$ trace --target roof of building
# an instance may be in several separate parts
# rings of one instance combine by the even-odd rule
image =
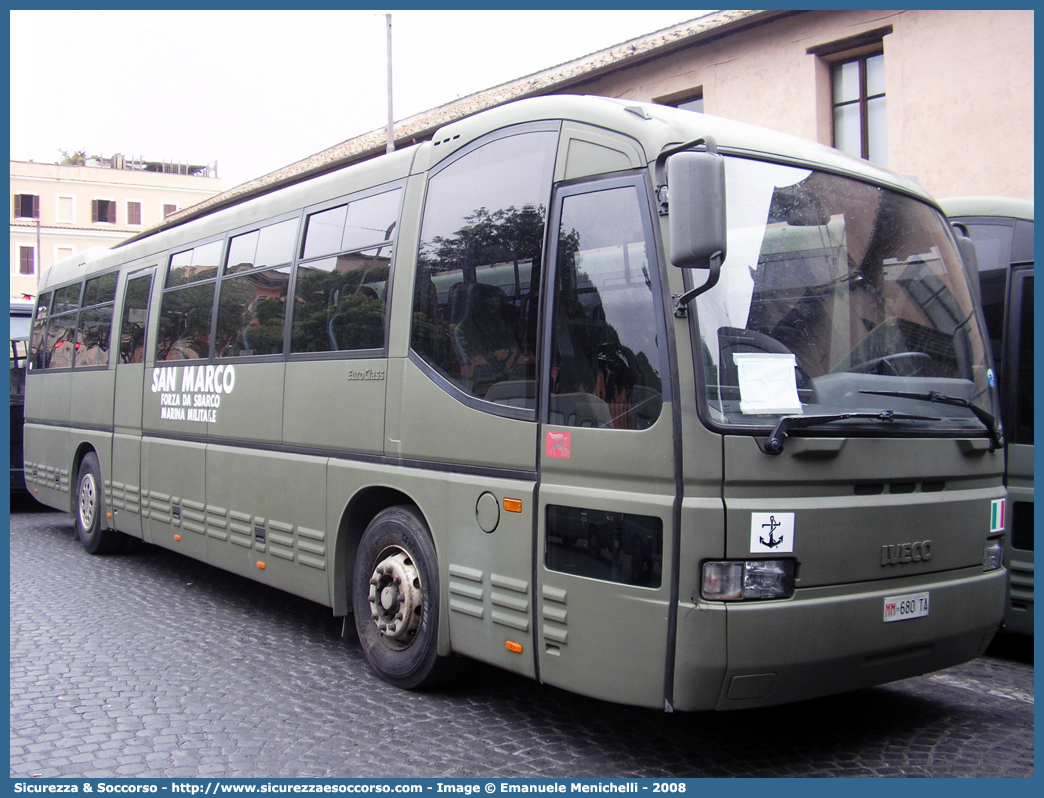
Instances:
[[[728,10],[714,13],[628,41],[547,69],[458,99],[446,104],[396,122],[393,127],[396,146],[403,146],[430,139],[440,127],[484,110],[526,97],[542,95],[575,88],[605,72],[661,56],[670,51],[726,35],[741,28],[800,12],[784,11]],[[172,215],[143,235],[179,224],[200,215],[276,189],[288,184],[382,154],[386,149],[387,130],[383,127],[350,139],[261,177],[230,189]]]

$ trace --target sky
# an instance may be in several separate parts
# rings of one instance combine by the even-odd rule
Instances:
[[[399,120],[474,93],[708,13],[700,10],[643,11],[434,11],[385,9],[306,11],[11,11],[11,159],[56,162],[63,150],[107,157],[117,153],[147,160],[216,165],[225,190],[387,124],[387,41],[385,13],[392,13],[393,115]]]

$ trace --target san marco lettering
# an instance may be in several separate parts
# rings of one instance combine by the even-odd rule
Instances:
[[[197,366],[159,368],[154,370],[151,391],[160,394],[160,419],[167,420],[212,423],[216,422],[222,394],[230,394],[235,387],[235,370],[233,365],[201,365]]]

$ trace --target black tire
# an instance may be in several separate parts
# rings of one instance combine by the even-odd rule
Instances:
[[[444,683],[456,675],[460,666],[459,658],[438,656],[440,589],[437,560],[430,532],[420,515],[413,507],[397,506],[382,511],[369,524],[362,537],[356,557],[352,593],[354,616],[360,644],[369,663],[383,680],[397,687],[408,689],[430,688]]]
[[[112,553],[122,549],[125,537],[115,530],[102,528],[102,515],[104,510],[101,475],[99,463],[95,453],[91,452],[86,455],[81,463],[74,487],[72,514],[77,535],[86,551],[93,555]]]

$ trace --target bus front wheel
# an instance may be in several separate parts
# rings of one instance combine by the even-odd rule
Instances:
[[[79,539],[87,552],[91,554],[103,554],[118,551],[123,541],[122,534],[114,530],[103,528],[101,516],[103,508],[100,471],[99,462],[95,453],[90,452],[83,458],[77,476],[73,512],[75,528]]]
[[[383,510],[368,525],[361,539],[356,559],[352,593],[354,617],[359,639],[367,660],[382,679],[395,686],[407,689],[421,689],[443,683],[456,674],[456,658],[438,656],[439,600],[439,581],[436,555],[430,533],[425,522],[413,507],[399,506]]]

